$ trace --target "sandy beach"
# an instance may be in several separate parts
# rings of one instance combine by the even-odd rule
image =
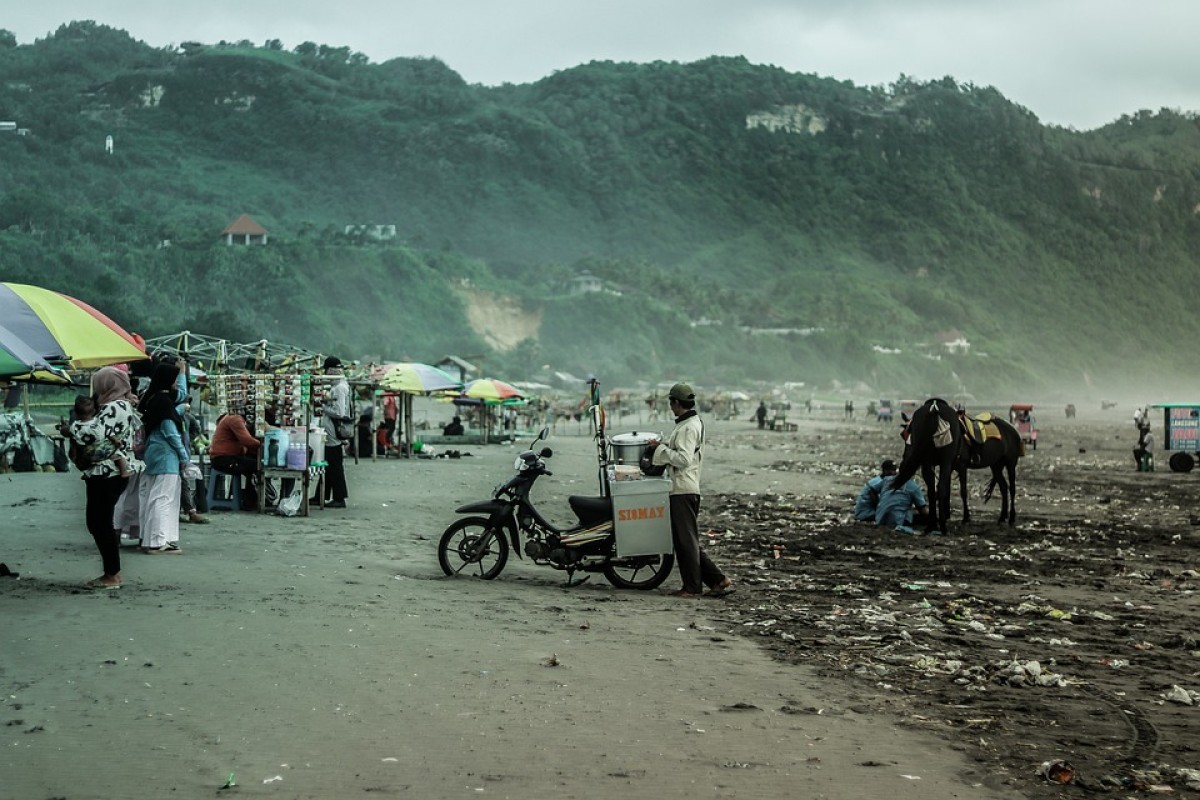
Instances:
[[[599,578],[567,588],[562,573],[514,558],[496,582],[443,577],[436,561],[435,542],[458,504],[483,498],[510,474],[514,446],[469,447],[464,458],[348,463],[351,507],[300,518],[214,512],[211,525],[181,525],[182,556],[165,557],[123,552],[124,588],[91,592],[80,585],[99,573],[99,558],[83,524],[83,486],[77,475],[0,475],[1,557],[21,578],[0,578],[1,798],[211,797],[237,794],[299,798],[372,796],[538,798],[671,797],[954,798],[1021,797],[1041,790],[1040,780],[974,749],[956,733],[914,726],[890,689],[813,657],[818,637],[796,628],[809,657],[746,628],[778,607],[778,579],[764,579],[755,526],[721,512],[769,494],[824,513],[851,536],[883,536],[843,519],[853,496],[880,456],[900,449],[894,432],[863,420],[843,421],[840,412],[798,418],[798,433],[760,433],[745,421],[711,421],[705,471],[706,504],[700,522],[714,531],[712,553],[740,584],[732,598],[682,601],[667,594],[680,585],[676,574],[657,592],[618,591]],[[595,452],[589,437],[565,431],[551,439],[554,476],[539,483],[534,499],[552,519],[567,522],[566,495],[596,492]],[[1127,410],[1060,429],[1057,454],[1081,457],[1065,436],[1097,438],[1090,457],[1125,478]],[[1022,485],[1020,523],[1050,537],[1065,517],[1045,489],[1052,449],[1028,456],[1042,482]],[[1190,492],[1196,477],[1157,472],[1153,484]],[[995,528],[991,506],[978,510],[983,532]],[[639,427],[612,423],[611,433]]]

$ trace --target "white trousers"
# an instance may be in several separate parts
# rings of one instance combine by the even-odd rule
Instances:
[[[129,538],[140,539],[140,487],[141,473],[134,473],[128,482],[125,490],[119,499],[114,509],[114,528],[125,533]]]
[[[164,546],[169,542],[177,542],[179,537],[179,503],[181,484],[179,474],[166,474],[150,475],[142,473],[139,483],[140,517],[142,546],[156,549]]]

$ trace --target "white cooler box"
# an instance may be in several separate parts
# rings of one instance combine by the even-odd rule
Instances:
[[[610,484],[617,556],[624,557],[673,553],[669,504],[670,480],[661,478],[645,478],[641,480],[615,481]]]

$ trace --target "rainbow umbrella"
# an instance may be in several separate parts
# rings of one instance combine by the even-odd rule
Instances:
[[[524,399],[523,393],[510,384],[499,380],[488,378],[482,378],[470,382],[464,387],[463,396],[467,398],[482,400],[486,403],[502,403],[506,401],[518,401]]]
[[[43,360],[76,368],[91,368],[145,359],[146,355],[131,335],[102,313],[78,299],[36,286],[12,283],[0,283],[0,318],[4,326],[0,334],[0,344],[7,349],[22,344]]]
[[[69,383],[71,379],[47,360],[38,355],[30,348],[0,324],[0,378],[12,378],[42,382]]]
[[[381,373],[376,377],[380,387],[389,391],[413,394],[427,394],[432,392],[461,389],[462,383],[437,367],[417,362],[406,362],[386,365],[376,369]]]

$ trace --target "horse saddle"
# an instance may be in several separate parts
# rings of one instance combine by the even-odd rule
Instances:
[[[970,417],[960,413],[960,417],[966,437],[974,444],[981,445],[988,439],[1001,439],[1002,435],[999,428],[995,423],[993,415],[989,412],[984,412],[976,417]]]

